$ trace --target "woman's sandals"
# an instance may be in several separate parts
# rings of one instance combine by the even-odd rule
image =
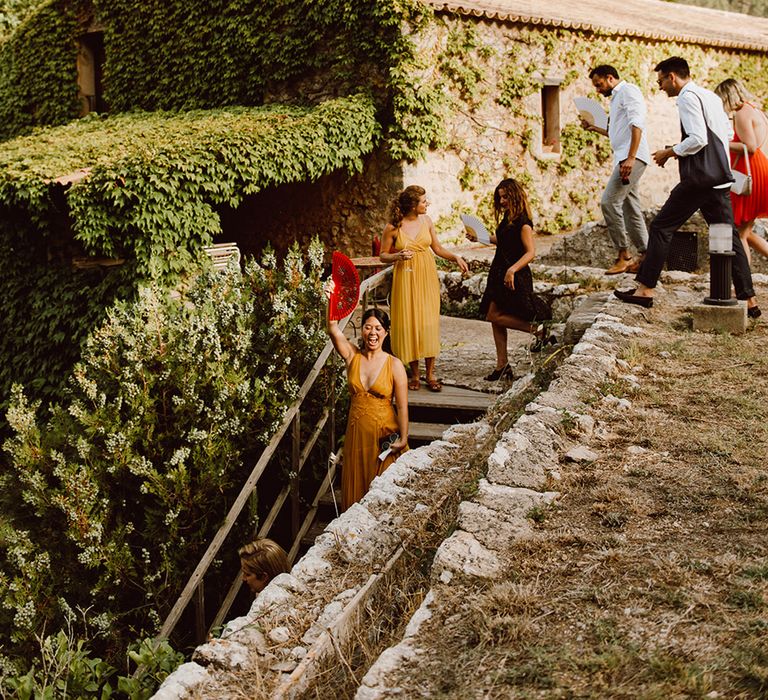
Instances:
[[[433,392],[442,392],[442,384],[439,379],[433,378],[427,378],[426,383],[429,390]]]

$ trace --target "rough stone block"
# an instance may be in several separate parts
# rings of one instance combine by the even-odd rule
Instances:
[[[189,662],[183,664],[172,673],[165,679],[156,693],[152,696],[153,700],[177,700],[188,697],[193,690],[211,679],[205,668],[194,662]]]
[[[524,515],[501,514],[478,503],[464,501],[460,504],[458,521],[459,527],[470,533],[485,547],[496,552],[501,552],[505,550],[516,541],[530,538],[532,534],[531,524]]]
[[[243,644],[226,639],[216,639],[197,647],[191,659],[203,666],[212,666],[225,669],[243,669],[248,663],[250,653],[248,648]]]
[[[378,561],[385,560],[391,553],[399,541],[397,535],[385,527],[360,503],[356,503],[331,523],[326,529],[337,538],[338,548],[338,554],[347,562],[372,564]]]
[[[432,569],[435,580],[439,579],[444,571],[451,572],[469,578],[495,580],[502,574],[502,565],[496,553],[488,549],[478,542],[476,538],[469,533],[457,530],[441,544],[436,553]]]
[[[745,333],[747,328],[747,303],[742,301],[733,306],[717,306],[700,303],[693,307],[693,329],[697,331],[712,331],[740,334]]]

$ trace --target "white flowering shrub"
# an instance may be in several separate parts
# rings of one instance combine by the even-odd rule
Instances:
[[[177,300],[156,286],[143,289],[134,303],[118,303],[88,340],[82,359],[73,370],[67,400],[42,415],[38,404],[27,400],[21,387],[15,386],[7,419],[14,433],[4,444],[7,459],[0,475],[0,641],[0,655],[28,654],[36,635],[56,629],[63,619],[62,600],[72,608],[89,609],[88,625],[110,630],[111,651],[124,651],[130,640],[154,632],[159,619],[167,613],[252,468],[251,458],[260,452],[276,429],[323,345],[322,248],[315,240],[305,258],[295,247],[280,266],[269,251],[260,264],[250,260],[243,275],[237,270],[202,273]]]

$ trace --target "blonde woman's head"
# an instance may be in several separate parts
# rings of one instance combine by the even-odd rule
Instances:
[[[731,113],[738,110],[746,102],[754,100],[753,96],[739,80],[729,78],[723,81],[715,88],[714,92],[721,98],[726,112]]]
[[[252,593],[257,594],[278,574],[288,572],[290,568],[286,552],[280,545],[269,539],[264,538],[253,540],[239,549],[238,553],[240,557],[243,582],[248,585]]]

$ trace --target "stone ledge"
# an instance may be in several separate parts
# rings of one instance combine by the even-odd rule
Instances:
[[[488,478],[480,481],[477,494],[459,505],[459,529],[440,546],[433,564],[432,575],[433,585],[425,599],[426,608],[430,608],[446,588],[459,587],[467,578],[491,582],[500,577],[504,570],[504,552],[518,541],[533,536],[531,521],[526,517],[535,506],[551,503],[559,494],[542,490],[550,479],[557,481],[556,465],[567,456],[588,459],[591,455],[579,450],[578,442],[569,445],[560,436],[558,428],[566,418],[571,425],[569,435],[576,433],[590,437],[594,430],[594,420],[585,414],[586,408],[578,398],[579,390],[597,387],[606,379],[626,370],[626,363],[617,357],[619,350],[643,330],[631,323],[643,319],[618,307],[615,313],[598,312],[571,356],[560,367],[549,389],[526,407],[526,412],[502,438],[488,460]],[[355,700],[377,700],[402,694],[400,683],[409,672],[408,661],[430,651],[418,641],[418,624],[416,630],[381,655],[364,677]],[[510,486],[523,480],[541,491]]]

